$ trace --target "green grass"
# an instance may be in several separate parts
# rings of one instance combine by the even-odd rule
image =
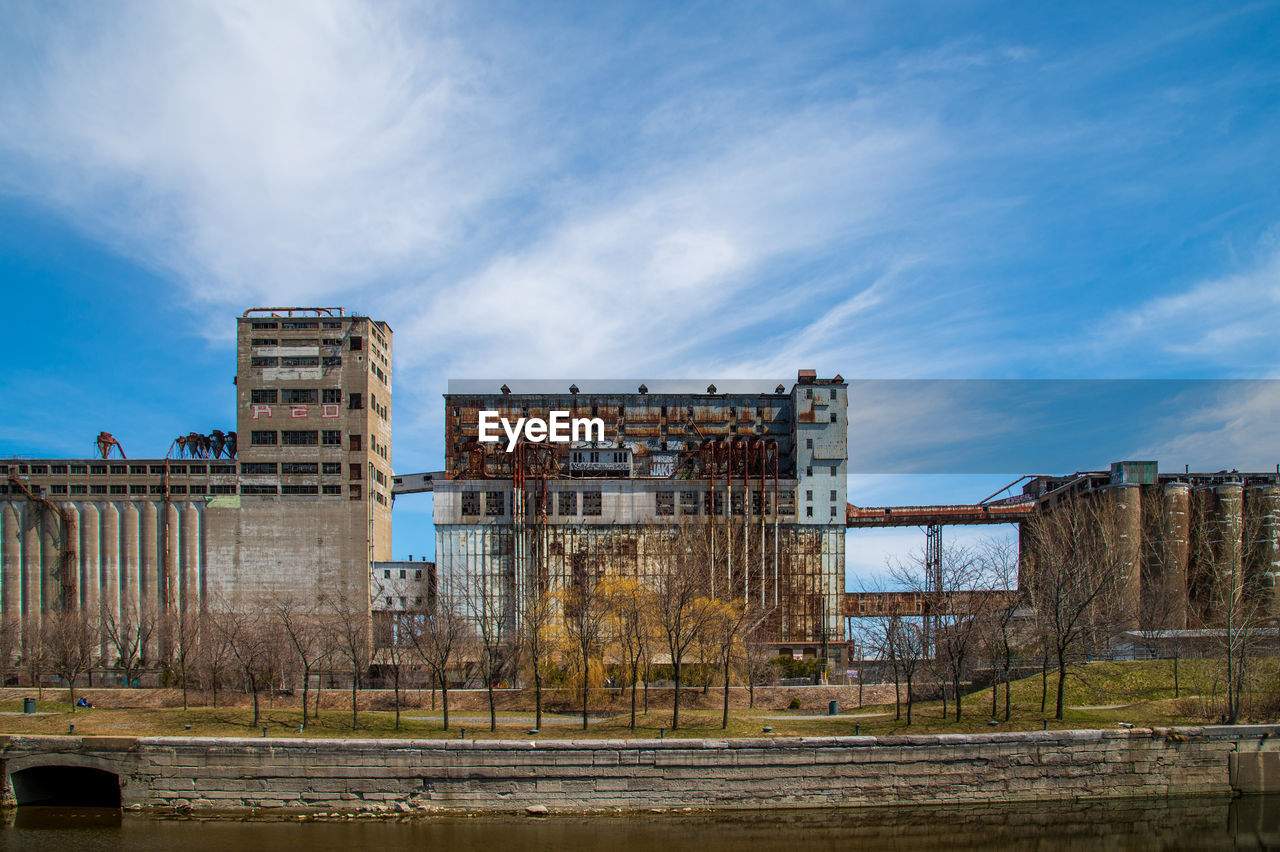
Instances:
[[[975,732],[995,730],[1039,730],[1054,712],[1056,672],[1051,671],[1045,713],[1040,711],[1041,681],[1039,674],[1012,683],[1013,713],[1010,721],[991,726],[991,691],[985,688],[965,696],[963,720],[955,723],[953,702],[945,718],[939,701],[917,702],[913,708],[913,725],[894,717],[894,704],[840,708],[844,714],[868,714],[856,719],[805,717],[822,711],[816,708],[791,711],[762,707],[732,709],[728,729],[722,729],[719,709],[681,709],[681,730],[671,732],[669,709],[639,715],[634,733],[628,728],[629,714],[591,720],[585,733],[570,713],[544,713],[544,724],[536,739],[657,737],[663,727],[667,737],[743,737],[764,735],[764,726],[772,727],[769,736],[824,736]],[[1050,728],[1113,728],[1124,722],[1140,727],[1206,723],[1218,711],[1202,696],[1221,695],[1219,664],[1206,659],[1180,663],[1181,698],[1174,698],[1172,661],[1096,663],[1074,667],[1067,683],[1065,719],[1047,721]],[[228,707],[116,707],[72,710],[71,705],[51,699],[66,697],[65,690],[48,690],[37,708],[50,716],[0,715],[0,731],[16,734],[65,734],[74,722],[76,735],[181,736],[261,736],[261,728],[252,726],[252,709],[242,703]],[[439,710],[415,707],[402,710],[400,730],[396,730],[392,711],[361,710],[358,730],[351,730],[351,711],[329,706],[299,734],[301,712],[294,701],[283,705],[262,708],[262,722],[272,737],[346,737],[457,738],[465,725],[468,739],[529,739],[531,710],[500,711],[496,731],[489,731],[486,709],[452,709],[450,731],[438,721],[412,718],[439,716]],[[1277,662],[1273,659],[1254,664],[1251,720],[1276,721],[1266,715],[1276,704]],[[4,701],[0,710],[20,712],[22,701]],[[1107,709],[1075,709],[1100,705],[1124,705]],[[1003,713],[1003,691],[998,696],[998,713]]]

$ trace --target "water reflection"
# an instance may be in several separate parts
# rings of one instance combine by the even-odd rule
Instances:
[[[167,818],[88,809],[22,808],[10,813],[0,833],[0,847],[39,850],[184,850],[281,850],[300,846],[314,852],[369,848],[389,851],[443,848],[455,852],[492,852],[509,849],[573,852],[606,848],[613,852],[696,848],[701,852],[783,852],[865,848],[913,850],[963,849],[1082,850],[1280,848],[1280,797],[1256,796],[1239,799],[1189,798],[1168,801],[1025,804],[999,806],[777,811],[704,814],[675,812],[616,816],[530,818],[521,816],[493,816],[301,821],[295,819]]]

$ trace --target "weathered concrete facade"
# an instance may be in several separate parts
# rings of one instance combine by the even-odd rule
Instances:
[[[64,609],[120,618],[173,615],[203,606],[213,599],[250,600],[278,591],[333,592],[343,589],[369,590],[371,562],[391,557],[391,331],[387,324],[332,308],[300,309],[253,309],[237,320],[236,411],[238,450],[236,457],[184,457],[177,441],[164,459],[15,459],[0,463],[0,617],[12,621]],[[145,657],[153,659],[165,632],[155,631]]]
[[[511,393],[506,391],[446,394],[446,471],[433,479],[437,561],[443,595],[483,589],[483,611],[513,627],[519,619],[521,596],[564,590],[587,573],[645,578],[679,535],[703,535],[712,590],[723,597],[739,597],[770,612],[769,632],[778,645],[827,643],[837,667],[842,663],[848,398],[843,378],[821,379],[803,370],[792,388],[761,392],[651,393],[644,387],[633,393]],[[551,411],[566,411],[574,418],[599,418],[604,437],[556,444],[522,442],[514,448],[479,441],[479,415],[488,410],[513,423],[522,417],[549,419]]]
[[[180,738],[7,737],[0,751],[5,803],[15,804],[11,776],[25,769],[44,765],[81,766],[116,773],[122,780],[122,802],[147,807],[209,809],[288,808],[319,810],[352,810],[402,807],[434,810],[511,811],[538,804],[554,810],[671,807],[743,808],[999,802],[1273,792],[1280,783],[1280,726],[1243,726],[1151,730],[1087,731],[786,739],[517,742]]]

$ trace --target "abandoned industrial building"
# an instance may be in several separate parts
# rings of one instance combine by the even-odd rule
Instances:
[[[132,459],[104,432],[93,459],[6,459],[0,465],[0,616],[9,623],[65,610],[116,616],[147,610],[162,619],[228,600],[250,605],[282,590],[317,594],[356,590],[376,614],[430,610],[440,598],[465,599],[470,616],[515,628],[523,598],[570,587],[589,574],[646,577],[677,546],[699,539],[712,594],[744,600],[764,615],[763,633],[776,651],[824,657],[837,672],[850,660],[850,619],[878,615],[929,616],[930,589],[896,593],[850,593],[845,590],[846,533],[865,527],[925,527],[927,561],[940,558],[941,529],[947,525],[1026,524],[1077,497],[1111,500],[1123,521],[1122,585],[1137,627],[1144,597],[1156,589],[1170,592],[1177,604],[1161,618],[1171,630],[1213,623],[1202,551],[1222,570],[1239,574],[1273,617],[1280,614],[1273,590],[1280,571],[1280,475],[1273,473],[1168,473],[1151,462],[1118,462],[1108,471],[1025,478],[1019,494],[967,505],[858,507],[846,496],[849,384],[802,369],[793,383],[753,391],[652,393],[646,388],[584,393],[574,385],[555,392],[513,393],[505,385],[480,392],[445,394],[444,471],[392,474],[392,331],[387,324],[337,308],[254,308],[237,319],[236,431],[184,435],[160,458]],[[569,443],[480,442],[480,412],[511,419],[548,418],[557,410],[603,422],[604,435]],[[391,561],[392,500],[433,491],[436,562]],[[156,632],[146,656],[162,656],[165,633]]]

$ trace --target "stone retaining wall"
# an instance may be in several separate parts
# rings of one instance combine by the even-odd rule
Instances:
[[[4,803],[14,804],[10,774],[31,766],[54,765],[90,766],[119,774],[125,805],[188,809],[295,808],[317,810],[425,810],[510,811],[541,804],[553,811],[666,808],[752,808],[1079,799],[1273,791],[1280,785],[1280,726],[1223,727],[866,737],[703,740],[561,741],[493,741],[70,737],[0,737]]]

